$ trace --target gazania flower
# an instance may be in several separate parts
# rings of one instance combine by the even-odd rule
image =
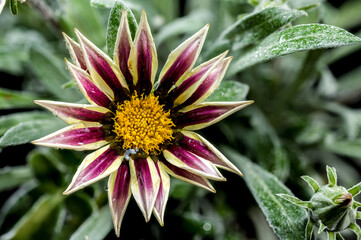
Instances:
[[[79,150],[96,150],[84,159],[64,194],[70,194],[110,175],[108,183],[108,196],[116,233],[119,237],[120,226],[128,203],[132,194],[147,222],[153,212],[159,223],[163,225],[164,212],[170,188],[170,175],[213,192],[215,191],[207,179],[221,181],[225,180],[216,167],[222,168],[241,175],[240,171],[204,138],[192,131],[204,128],[217,122],[229,115],[252,103],[252,101],[224,102],[203,102],[219,85],[232,58],[226,56],[226,52],[204,63],[193,69],[208,30],[208,25],[184,42],[171,53],[160,74],[158,82],[154,84],[156,72],[158,67],[156,50],[145,13],[143,11],[134,42],[131,37],[125,10],[120,21],[113,61],[79,32],[75,30],[79,43],[64,35],[74,64],[66,62],[70,72],[84,95],[91,104],[77,104],[40,100],[35,102],[48,109],[71,125],[33,142],[37,144],[52,147]]]

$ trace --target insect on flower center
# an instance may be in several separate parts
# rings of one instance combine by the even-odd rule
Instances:
[[[160,145],[166,141],[172,139],[172,126],[175,126],[169,117],[170,115],[169,111],[165,111],[162,105],[159,104],[158,98],[151,94],[148,96],[144,96],[138,97],[138,95],[134,94],[131,99],[118,104],[114,119],[114,126],[113,131],[116,135],[116,141],[123,142],[123,149],[138,149],[143,151],[148,154],[152,151],[160,151]]]

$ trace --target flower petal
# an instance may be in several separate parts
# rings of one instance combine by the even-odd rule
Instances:
[[[100,106],[106,107],[110,104],[110,100],[106,94],[99,89],[91,79],[90,75],[79,67],[77,67],[66,60],[65,60],[69,70],[74,79],[79,87],[80,90],[90,103],[93,104]]]
[[[99,122],[103,120],[105,116],[105,112],[106,113],[110,111],[106,108],[98,106],[81,104],[76,104],[61,102],[52,101],[38,100],[33,101],[39,105],[48,109],[55,115],[63,120],[69,124],[73,124],[78,123],[83,121],[94,122]]]
[[[154,207],[153,212],[161,226],[165,225],[164,224],[164,213],[169,194],[170,186],[170,179],[168,174],[167,174],[159,163],[160,162],[155,162],[155,166],[157,170],[158,174],[160,178],[160,184],[159,189],[155,203]]]
[[[107,176],[116,171],[119,167],[124,157],[118,155],[116,151],[112,150],[109,144],[88,155],[86,157],[78,168],[73,178],[71,183],[68,187],[63,194],[66,195],[70,194],[91,184]]]
[[[239,169],[235,166],[220,152],[210,143],[200,135],[194,132],[188,131],[182,131],[184,136],[179,143],[181,147],[211,162],[216,166],[235,173],[241,176],[243,176]]]
[[[181,147],[176,145],[172,145],[162,152],[166,160],[173,165],[198,175],[215,180],[220,181],[224,181],[225,179],[217,169],[212,163],[192,153]]]
[[[184,107],[193,104],[199,103],[204,101],[214,90],[218,88],[220,83],[224,76],[231,60],[232,60],[232,57],[228,57],[224,59],[217,65],[217,66],[213,68],[206,78],[201,83],[195,91],[185,102],[181,104],[181,107]]]
[[[173,116],[174,122],[178,129],[189,130],[198,130],[209,126],[213,124],[218,122],[224,118],[241,109],[253,103],[253,101],[240,101],[238,102],[205,102],[188,106],[178,112],[179,116]]]
[[[32,142],[34,144],[44,146],[57,148],[78,150],[79,151],[96,149],[105,145],[108,141],[105,141],[103,136],[102,125],[98,123],[87,123],[83,122],[81,123],[75,124],[64,128],[51,134],[39,139]]]
[[[215,193],[215,189],[213,187],[206,178],[192,173],[186,170],[177,167],[171,164],[165,160],[163,156],[160,158],[162,159],[159,163],[160,165],[166,172],[174,177],[197,186],[202,187],[202,188]]]
[[[156,95],[162,96],[168,93],[172,86],[176,84],[176,82],[181,81],[188,73],[194,65],[198,57],[203,45],[206,36],[208,31],[209,25],[207,25],[185,41],[179,46],[171,52],[160,74],[159,79],[159,84],[157,88]]]
[[[153,161],[149,156],[148,158],[144,159],[130,159],[129,163],[131,174],[131,190],[134,197],[138,205],[144,216],[146,221],[149,221],[157,196],[159,189],[160,183],[160,179]]]
[[[227,55],[228,51],[226,51],[218,56],[202,64],[190,72],[184,81],[182,81],[180,85],[172,90],[170,92],[168,95],[171,99],[167,101],[174,102],[173,107],[177,106],[181,104],[185,101],[196,91],[200,84],[202,84],[207,77],[212,71],[224,58]]]
[[[120,23],[117,35],[117,39],[115,44],[114,55],[114,60],[116,64],[119,68],[125,78],[131,92],[132,92],[133,82],[133,78],[129,70],[128,65],[128,61],[130,53],[132,42],[127,16],[127,11],[123,9]]]
[[[72,60],[76,65],[77,66],[86,71],[87,71],[87,68],[83,53],[82,54],[81,46],[66,34],[63,31],[63,35],[66,42],[66,45],[68,49]]]
[[[104,92],[112,99],[117,98],[122,99],[129,94],[128,92],[127,85],[121,72],[117,70],[117,67],[113,61],[103,52],[98,48],[84,36],[75,28],[75,32],[78,37],[84,55],[87,68],[91,76],[93,81],[98,85],[100,89]]]
[[[147,19],[144,11],[142,11],[142,14],[137,32],[130,52],[128,64],[129,69],[133,77],[133,81],[136,89],[139,94],[143,93],[145,94],[149,94],[152,88],[154,82],[155,76],[158,66],[158,62],[156,49]]]
[[[125,162],[119,166],[118,170],[110,175],[108,183],[108,196],[109,204],[112,215],[114,226],[115,231],[117,236],[120,237],[120,227],[127,207],[131,196],[130,183],[130,172],[128,162]]]

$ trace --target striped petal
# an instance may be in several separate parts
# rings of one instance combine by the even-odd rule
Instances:
[[[181,104],[185,101],[196,91],[200,84],[202,84],[207,77],[212,71],[224,58],[227,55],[228,51],[202,64],[190,72],[185,80],[177,87],[167,95],[172,99],[168,101],[174,102],[173,107],[177,106]]]
[[[31,143],[43,146],[57,148],[78,150],[79,151],[96,149],[103,146],[107,143],[103,137],[102,125],[98,123],[87,123],[83,122],[85,123],[80,123],[69,126],[62,129],[44,137],[34,141]]]
[[[115,232],[118,237],[120,236],[120,229],[123,218],[131,196],[130,183],[130,172],[128,162],[125,162],[119,166],[118,170],[110,175],[108,183],[108,198],[113,220]]]
[[[157,170],[158,174],[160,178],[160,184],[159,189],[155,203],[154,207],[153,212],[161,226],[165,225],[164,224],[164,213],[169,194],[170,186],[170,180],[169,176],[164,170],[160,164],[159,162],[155,162],[155,166]]]
[[[176,145],[172,145],[162,152],[166,160],[173,165],[193,173],[207,178],[219,181],[224,181],[225,179],[214,165],[210,162],[192,153],[181,147]]]
[[[84,59],[84,56],[81,49],[81,46],[66,34],[64,32],[63,35],[66,42],[66,45],[67,47],[72,60],[76,65],[77,66],[86,71],[87,69],[86,63]]]
[[[91,184],[99,180],[104,178],[114,172],[118,169],[122,161],[123,157],[119,156],[116,151],[112,150],[109,145],[104,147],[86,156],[86,157],[78,168],[68,188],[64,192],[63,194],[66,195],[70,194]]]
[[[86,72],[80,68],[70,63],[66,60],[66,63],[71,74],[79,87],[79,88],[82,93],[87,99],[89,103],[94,104],[100,106],[106,107],[110,104],[110,100],[106,94],[98,88],[92,80],[90,75]]]
[[[209,126],[220,121],[221,120],[235,112],[253,103],[253,101],[240,101],[238,102],[205,102],[198,104],[188,106],[178,112],[179,116],[174,117],[174,123],[178,129],[189,130],[198,130]]]
[[[130,53],[132,43],[132,39],[130,33],[129,26],[127,18],[127,11],[123,9],[121,19],[117,35],[117,39],[115,44],[114,55],[114,61],[119,68],[125,78],[126,81],[132,93],[131,87],[132,89],[133,83],[133,78],[129,70],[128,65],[128,61]]]
[[[186,170],[177,167],[171,164],[164,159],[159,162],[159,163],[162,168],[163,169],[169,174],[174,177],[202,188],[212,192],[216,192],[212,185],[211,185],[207,179],[207,178],[194,174]]]
[[[76,104],[61,102],[52,101],[38,100],[33,101],[39,105],[46,108],[52,112],[52,113],[60,118],[69,124],[73,124],[78,123],[83,121],[92,122],[99,122],[103,120],[105,116],[105,112],[106,113],[110,111],[106,108],[94,105]]]
[[[133,77],[133,81],[136,89],[139,94],[143,93],[145,94],[149,94],[152,88],[154,81],[156,72],[158,67],[158,63],[156,50],[155,46],[148,22],[144,11],[143,10],[139,26],[130,52],[128,64],[129,69]]]
[[[75,28],[75,32],[78,37],[84,55],[87,68],[90,74],[93,81],[98,85],[100,89],[104,92],[112,99],[116,98],[121,98],[127,95],[127,85],[121,72],[117,70],[117,67],[113,61],[103,52],[98,48],[84,36]]]
[[[232,57],[229,57],[224,59],[214,68],[213,68],[206,78],[201,83],[195,91],[182,105],[182,107],[202,102],[216,89],[218,88],[220,83],[224,76],[231,60],[232,60]]]
[[[170,89],[174,85],[179,81],[182,81],[192,68],[196,61],[202,48],[204,41],[208,31],[209,25],[207,25],[198,32],[184,42],[174,50],[170,54],[160,74],[159,79],[159,85],[156,94],[161,95],[167,94]]]
[[[149,157],[145,159],[135,159],[137,160],[130,159],[129,163],[131,174],[131,190],[134,197],[140,209],[144,216],[146,221],[150,219],[158,193],[160,184],[160,179],[153,160]]]
[[[183,148],[196,155],[208,160],[218,167],[222,168],[226,170],[230,171],[242,176],[242,174],[239,169],[232,164],[229,160],[210,143],[205,139],[198,134],[194,132],[188,131],[182,131],[184,137],[179,141],[179,145]]]

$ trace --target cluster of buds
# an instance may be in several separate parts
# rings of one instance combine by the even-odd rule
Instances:
[[[318,228],[318,235],[324,231],[326,232],[329,240],[339,240],[344,239],[339,232],[349,228],[356,234],[358,239],[361,239],[361,229],[356,223],[356,219],[361,219],[361,212],[356,211],[358,207],[361,207],[361,203],[354,200],[354,197],[358,195],[361,191],[361,182],[357,184],[349,189],[337,185],[337,180],[336,169],[328,166],[326,168],[327,172],[328,184],[321,187],[319,185],[314,179],[308,176],[303,176],[302,179],[306,181],[313,190],[314,194],[309,201],[303,201],[293,196],[285,194],[277,194],[277,195],[290,202],[306,209],[309,215],[309,220],[306,229],[306,240],[312,239],[312,234],[315,224]]]

